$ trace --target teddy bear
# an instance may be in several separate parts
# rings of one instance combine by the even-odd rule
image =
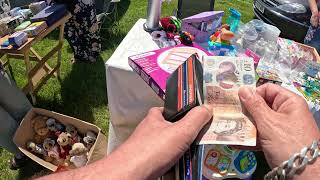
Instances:
[[[34,141],[38,144],[42,144],[45,139],[51,137],[52,135],[47,127],[46,122],[48,118],[43,116],[36,116],[36,117],[32,119],[31,124],[32,122],[32,126],[35,132]]]
[[[43,147],[44,149],[47,153],[47,157],[45,157],[45,159],[47,162],[51,162],[56,161],[54,162],[59,162],[61,161],[59,155],[59,148],[53,139],[49,138],[46,138],[43,143]]]
[[[87,135],[83,138],[83,142],[84,142],[86,147],[88,150],[89,151],[94,144],[97,138],[96,134],[94,132],[90,131],[89,131],[85,134]]]
[[[77,130],[74,126],[70,125],[66,125],[66,132],[70,134],[71,136],[72,142],[71,140],[71,145],[75,144],[76,143],[81,142],[81,139],[79,135],[78,136],[78,132]]]
[[[51,132],[58,133],[63,132],[65,129],[64,125],[63,125],[54,119],[53,118],[49,118],[46,122],[46,124],[48,128]]]
[[[70,156],[71,154],[70,162],[71,162],[78,168],[86,165],[88,159],[87,158],[87,154],[88,150],[84,145],[83,143],[76,143],[72,145],[72,150],[70,150]]]
[[[70,133],[62,132],[58,137],[57,142],[60,146],[60,152],[59,157],[65,159],[67,159],[67,156],[69,156],[69,152],[71,149],[72,141],[72,137]]]

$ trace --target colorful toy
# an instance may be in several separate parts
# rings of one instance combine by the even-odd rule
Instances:
[[[209,12],[205,12],[189,17],[188,17],[182,20],[182,30],[185,31],[189,32],[195,37],[195,41],[198,42],[206,42],[209,37],[221,24],[222,18],[225,12],[221,11],[207,11]]]
[[[55,133],[59,133],[58,134],[64,131],[65,128],[64,125],[63,125],[55,120],[56,119],[50,118],[46,121],[46,124],[49,130]]]
[[[78,136],[78,132],[77,130],[74,126],[70,125],[66,125],[66,132],[70,134],[71,136],[71,145],[73,145],[73,144],[81,141],[81,139],[79,135]]]
[[[72,138],[71,134],[63,132],[58,136],[57,142],[60,146],[60,152],[59,157],[63,159],[66,159],[69,154],[69,152],[71,149],[72,142]]]
[[[231,45],[231,42],[230,42],[234,37],[234,33],[229,30],[230,29],[229,25],[224,24],[213,34],[210,37],[208,44],[210,52],[218,56],[222,56],[226,55],[226,54],[234,51],[235,49],[235,47]]]
[[[40,155],[46,155],[47,153],[46,151],[42,146],[31,141],[29,141],[26,146],[29,151]]]
[[[59,149],[54,140],[50,138],[48,138],[44,140],[43,145],[42,145],[45,150],[47,153],[46,157],[45,155],[44,158],[45,156],[45,161],[49,162],[53,162],[54,161],[59,162],[61,161],[59,155]]]
[[[182,32],[180,35],[180,37],[181,43],[187,46],[192,46],[194,39],[193,35],[188,32]]]
[[[165,17],[160,19],[161,26],[164,31],[167,32],[167,35],[169,39],[171,36],[170,34],[174,34],[179,32],[180,30],[181,32],[181,20],[180,20],[177,18],[173,16],[169,17]],[[168,35],[169,34],[169,37]]]
[[[255,170],[257,166],[257,161],[253,152],[234,149],[229,148],[228,146],[222,145],[204,145],[204,150],[202,168],[202,174],[205,178],[212,179],[238,178],[243,179],[249,178]]]
[[[35,143],[40,144],[42,144],[45,139],[51,136],[51,133],[50,133],[48,128],[47,127],[46,122],[48,118],[43,116],[36,116],[32,121],[32,126],[35,132],[35,136],[34,137]]]
[[[94,144],[97,138],[96,134],[94,132],[90,131],[89,130],[86,134],[86,135],[83,139],[84,142],[88,150],[92,149],[91,148]]]
[[[227,22],[230,26],[230,30],[233,32],[236,32],[238,29],[241,17],[241,13],[235,9],[233,8],[229,8],[230,15],[227,20]]]
[[[71,162],[77,167],[81,167],[86,165],[87,161],[87,155],[88,149],[83,145],[85,144],[80,143],[76,143],[72,146],[72,150],[70,150],[70,156],[71,154],[70,162]]]

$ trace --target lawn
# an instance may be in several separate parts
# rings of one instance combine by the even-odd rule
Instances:
[[[95,124],[102,128],[103,132],[107,135],[109,118],[108,104],[106,92],[106,85],[105,68],[104,64],[112,54],[121,41],[130,29],[139,18],[146,17],[147,0],[121,0],[119,7],[118,5],[119,17],[118,23],[106,22],[105,27],[101,34],[104,39],[103,46],[103,50],[99,59],[96,64],[71,64],[70,60],[72,56],[72,52],[67,42],[64,45],[62,54],[63,60],[61,68],[61,82],[54,78],[50,79],[46,85],[41,89],[37,96],[37,102],[36,107],[44,108],[81,119]],[[27,179],[48,173],[48,171],[44,170],[41,166],[31,163],[25,168],[18,171],[11,171],[8,167],[8,161],[12,155],[5,150],[0,148],[0,179]],[[252,0],[216,0],[215,9],[227,11],[229,7],[233,7],[241,11],[243,16],[242,20],[246,22],[253,18],[252,4]],[[25,67],[23,62],[16,61],[12,61],[13,73],[18,86],[21,87],[27,82],[24,77]],[[36,46],[35,49],[42,53],[47,52],[53,44],[58,33],[52,33],[50,36]],[[171,15],[177,6],[177,0],[173,0],[170,4],[164,3],[162,13],[163,16]],[[224,16],[227,17],[228,13]]]

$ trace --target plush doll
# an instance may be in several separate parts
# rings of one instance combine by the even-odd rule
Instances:
[[[48,138],[46,139],[45,139],[43,143],[43,147],[47,152],[47,157],[45,157],[45,160],[49,162],[54,162],[52,161],[59,162],[61,161],[59,155],[59,149],[58,144],[57,146],[54,140],[52,140],[54,139]]]
[[[85,165],[86,165],[88,159],[87,158],[87,154],[88,150],[87,149],[84,145],[85,144],[80,143],[76,143],[72,146],[72,150],[70,152],[71,157],[70,160],[77,168],[81,167]]]
[[[31,141],[29,141],[26,146],[28,151],[41,155],[47,155],[47,153],[43,147],[42,146]]]
[[[86,135],[83,139],[84,142],[86,147],[88,150],[89,151],[94,144],[97,138],[96,134],[94,132],[90,131],[89,130],[86,134]]]
[[[46,122],[46,124],[48,128],[51,132],[58,133],[60,133],[64,131],[65,129],[64,125],[63,125],[54,119],[53,118],[49,118]]]
[[[58,136],[57,142],[60,146],[60,155],[59,153],[60,158],[67,159],[67,157],[69,154],[69,152],[71,149],[72,142],[72,138],[71,134],[63,132]]]
[[[66,125],[66,132],[70,134],[71,136],[72,142],[71,140],[71,145],[74,145],[72,144],[77,143],[81,141],[81,139],[79,135],[78,136],[78,132],[77,130],[74,126],[70,125]]]
[[[42,144],[44,140],[52,135],[47,127],[46,122],[48,118],[43,116],[38,116],[33,119],[32,120],[32,125],[35,132],[34,141],[38,144]]]

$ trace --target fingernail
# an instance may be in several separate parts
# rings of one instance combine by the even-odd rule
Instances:
[[[243,87],[239,89],[239,93],[238,93],[241,99],[246,100],[247,100],[251,98],[252,98],[253,94],[253,89],[248,87]]]

